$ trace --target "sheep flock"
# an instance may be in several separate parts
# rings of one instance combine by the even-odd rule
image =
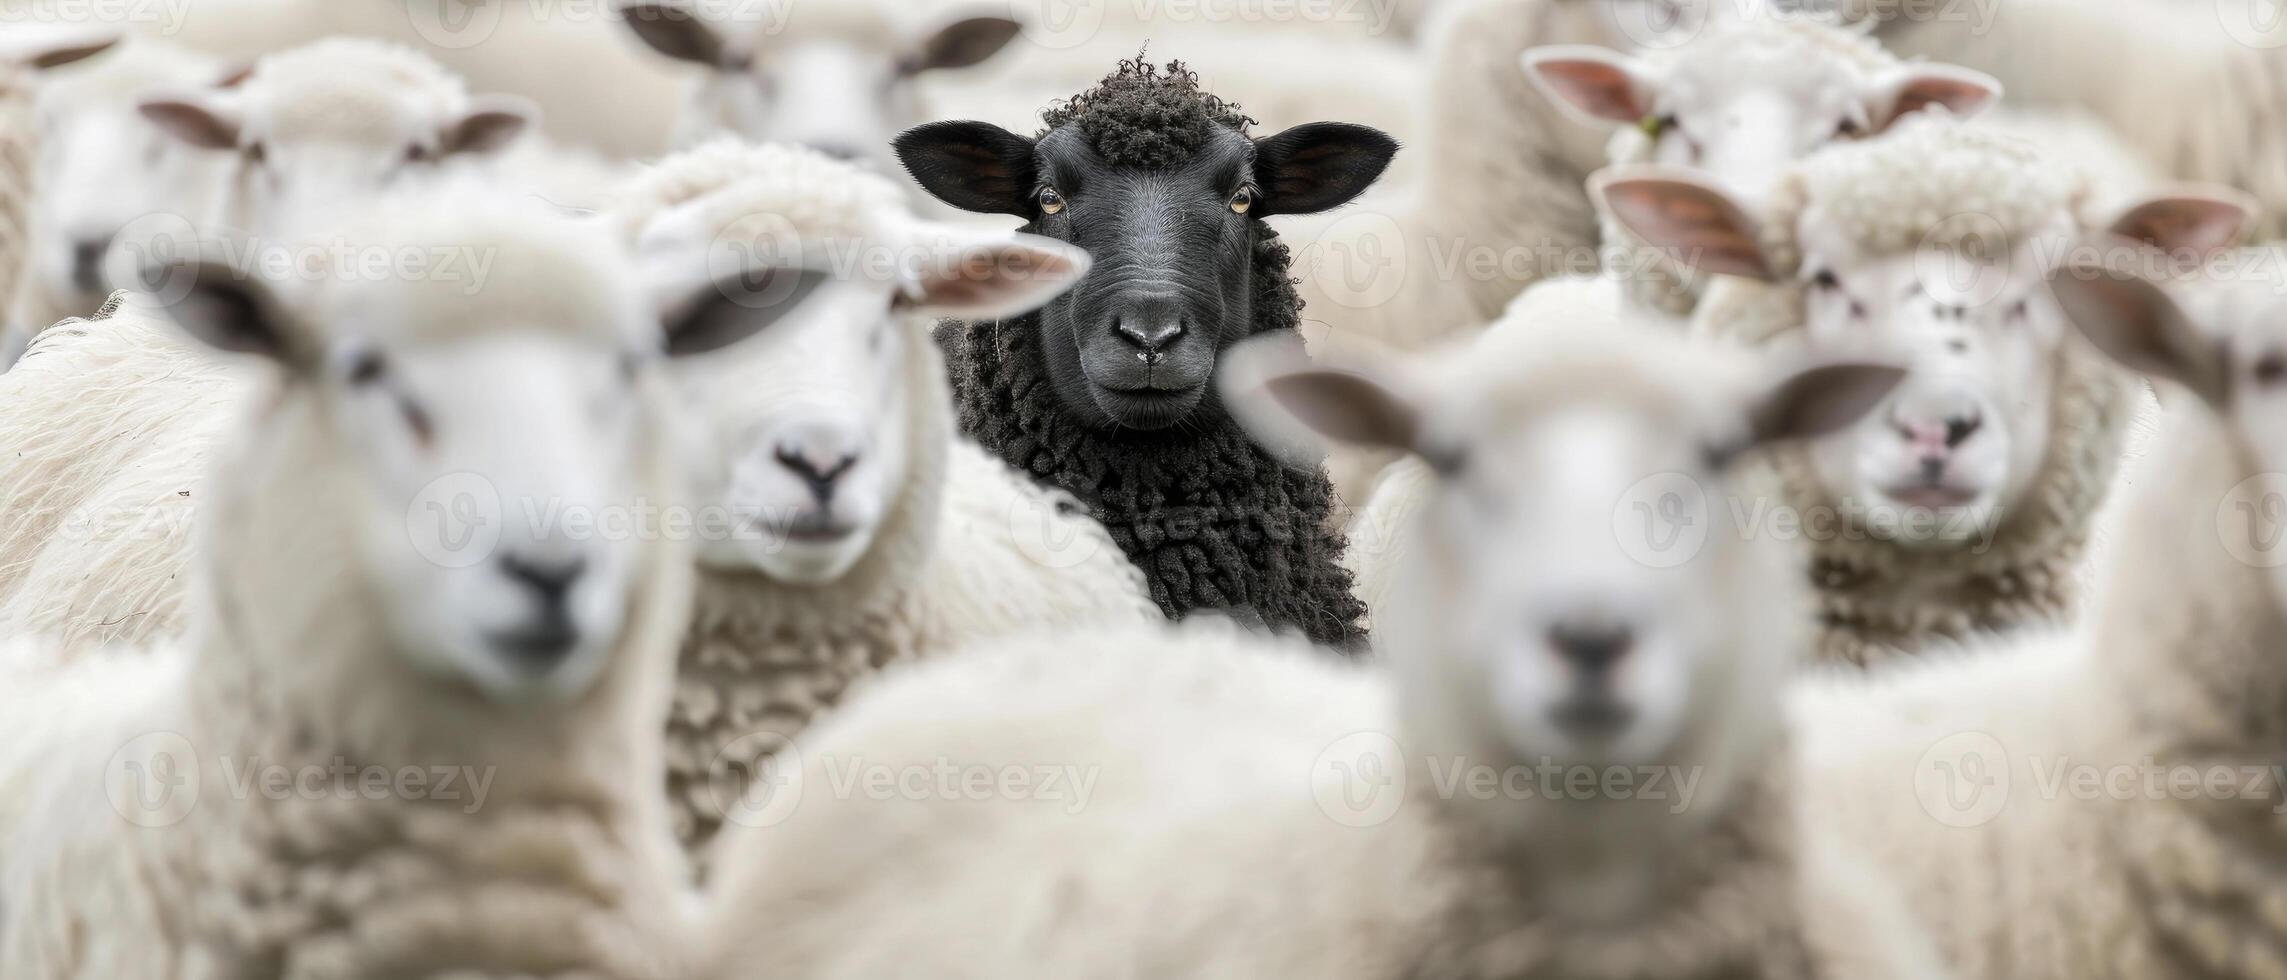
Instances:
[[[0,980],[1343,978],[1347,980],[2287,980],[2287,21],[2275,0],[119,0],[0,0]]]

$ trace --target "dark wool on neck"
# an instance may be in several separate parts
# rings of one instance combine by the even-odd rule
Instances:
[[[1184,424],[1161,432],[1104,431],[1073,418],[1049,384],[1035,316],[990,323],[948,325],[941,335],[950,362],[961,431],[1017,468],[1082,499],[1149,581],[1152,599],[1173,619],[1195,610],[1250,609],[1272,628],[1297,628],[1315,642],[1352,649],[1363,647],[1363,605],[1352,595],[1350,575],[1338,563],[1346,542],[1341,534],[1325,528],[1334,496],[1324,471],[1291,469],[1256,446],[1229,416],[1210,405]],[[1295,328],[1301,306],[1286,276],[1289,252],[1259,221],[1254,244],[1256,333]]]

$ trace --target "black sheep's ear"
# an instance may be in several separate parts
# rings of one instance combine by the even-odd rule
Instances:
[[[948,204],[971,212],[1034,217],[1032,198],[1036,182],[1033,141],[982,121],[944,121],[920,125],[901,134],[892,142],[898,158],[921,186]]]
[[[1380,177],[1400,147],[1395,139],[1372,127],[1347,123],[1323,122],[1299,125],[1256,142],[1255,174],[1264,194],[1254,213],[1259,216],[1308,214],[1328,210],[1353,200]]]

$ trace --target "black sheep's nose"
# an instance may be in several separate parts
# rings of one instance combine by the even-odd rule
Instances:
[[[551,608],[562,608],[568,594],[585,572],[585,559],[574,558],[567,561],[545,562],[512,554],[502,554],[501,559],[501,570],[509,578],[530,588]]]
[[[73,243],[71,276],[73,284],[82,291],[90,293],[103,291],[102,264],[111,242],[107,238],[100,240],[84,240]]]
[[[1181,317],[1172,311],[1148,310],[1120,315],[1115,325],[1115,332],[1148,355],[1158,354],[1186,332]]]
[[[1548,628],[1547,641],[1559,657],[1588,675],[1600,675],[1607,671],[1627,653],[1633,642],[1632,632],[1624,625],[1606,621],[1561,621]]]

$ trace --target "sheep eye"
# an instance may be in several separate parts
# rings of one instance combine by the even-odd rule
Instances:
[[[1248,214],[1255,202],[1254,192],[1250,189],[1242,188],[1229,199],[1229,207],[1234,213],[1243,215]]]
[[[1067,202],[1056,189],[1050,187],[1041,189],[1038,195],[1038,201],[1041,211],[1047,215],[1055,215],[1064,210]]]
[[[1858,137],[1864,129],[1855,119],[1845,118],[1838,124],[1835,134],[1836,138],[1846,139]]]
[[[2275,351],[2258,359],[2253,368],[2253,377],[2260,385],[2275,385],[2287,379],[2287,356]]]
[[[432,153],[428,148],[419,144],[412,144],[407,147],[404,158],[407,163],[415,163],[426,162],[432,158]]]
[[[365,386],[379,381],[386,374],[386,363],[378,352],[368,351],[359,353],[349,366],[347,373],[347,382],[353,386]]]
[[[1815,288],[1823,290],[1832,290],[1839,289],[1840,285],[1838,276],[1830,269],[1821,269],[1811,278],[1811,283]]]
[[[250,144],[244,150],[245,157],[250,161],[257,164],[267,163],[267,151],[265,143],[258,141]]]
[[[2029,316],[2029,300],[2018,300],[2008,311],[2008,317],[2013,320],[2023,320]]]
[[[1735,440],[1724,440],[1705,443],[1701,447],[1701,464],[1707,472],[1721,472],[1728,469],[1746,449],[1745,445]]]

